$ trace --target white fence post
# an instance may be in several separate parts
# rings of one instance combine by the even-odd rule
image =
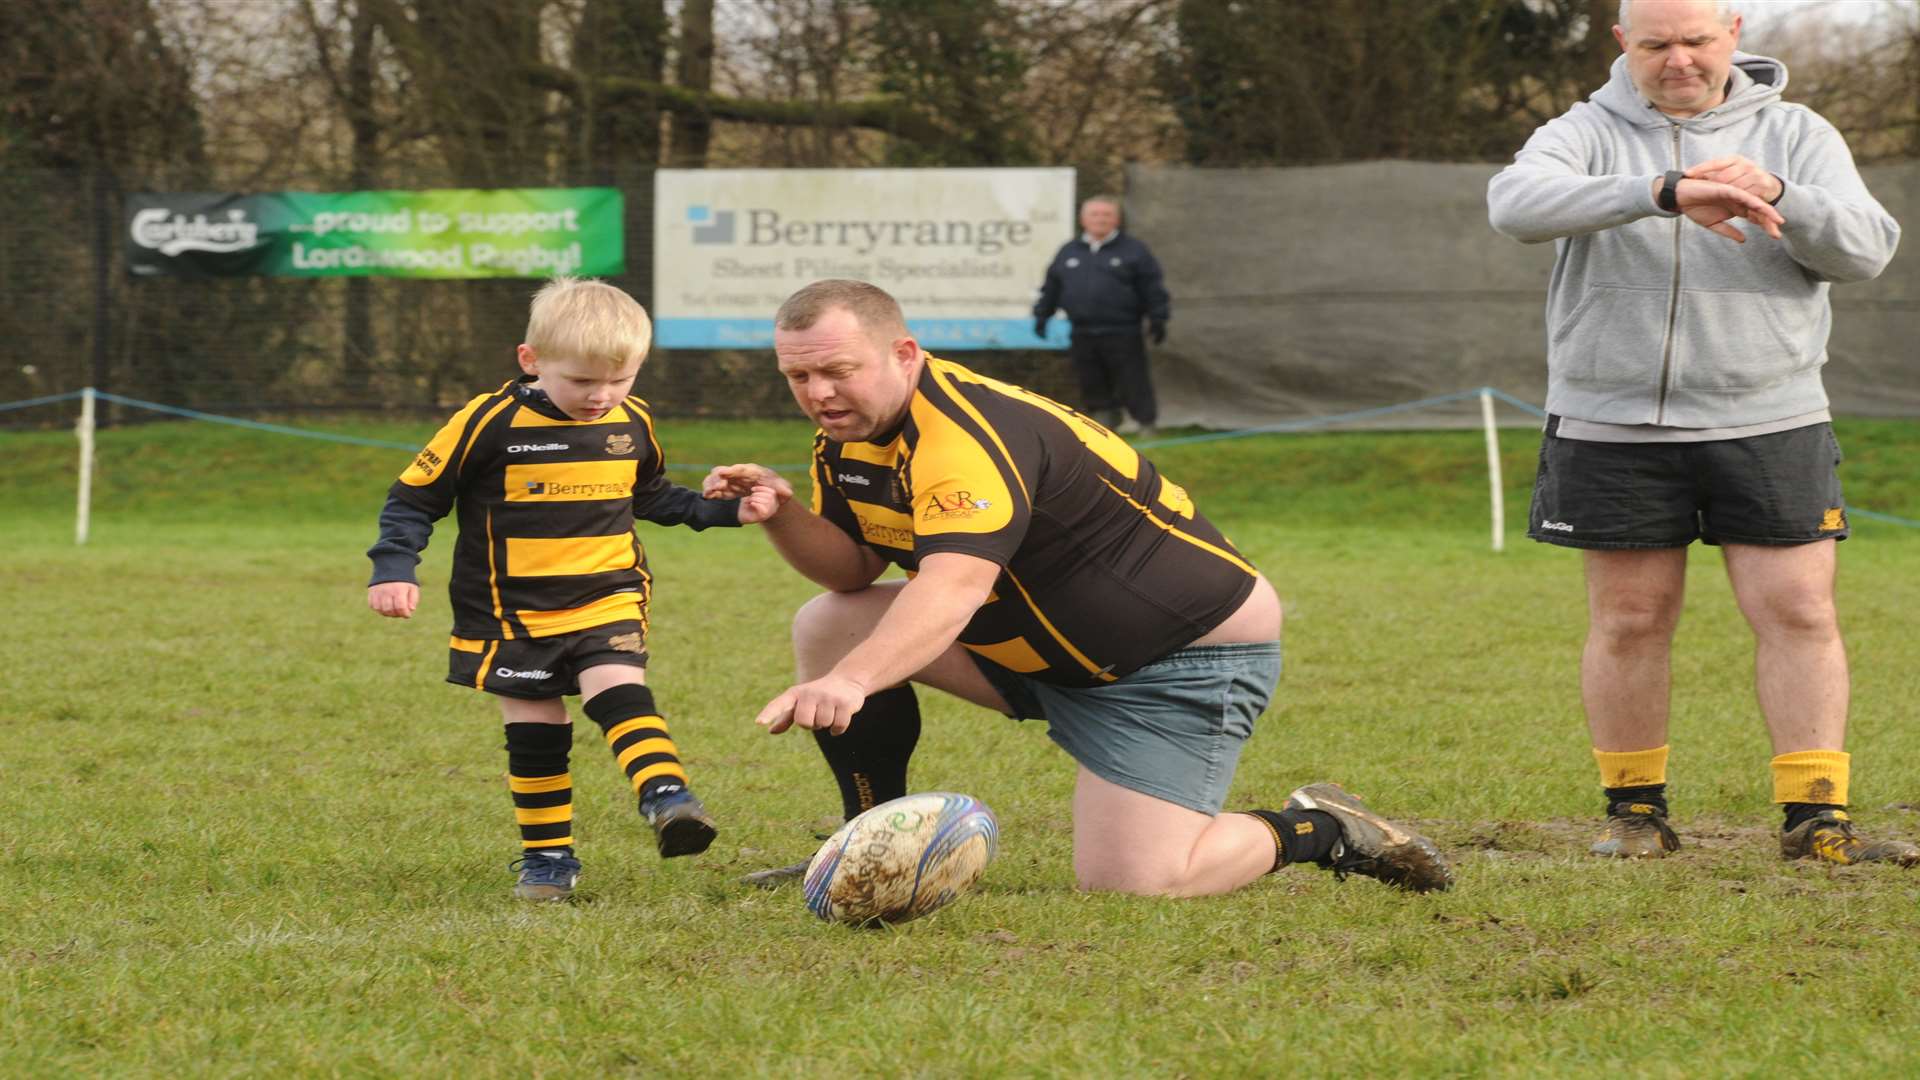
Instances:
[[[95,389],[89,386],[83,389],[81,394],[82,408],[76,427],[80,448],[75,538],[77,545],[84,545],[88,538],[90,519],[90,498],[94,456],[95,413],[96,405]]]
[[[1483,387],[1479,395],[1486,443],[1491,497],[1492,537],[1492,550],[1497,553],[1504,551],[1504,507],[1502,475],[1497,429],[1495,424],[1493,399],[1489,389]]]

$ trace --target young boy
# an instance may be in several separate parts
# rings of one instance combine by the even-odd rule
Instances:
[[[511,793],[523,845],[515,896],[554,901],[571,895],[581,867],[572,847],[571,724],[562,696],[579,694],[633,786],[663,858],[701,853],[716,837],[715,825],[691,790],[676,747],[644,681],[651,576],[635,532],[636,516],[662,525],[733,526],[764,521],[778,506],[772,489],[757,489],[741,499],[708,499],[668,481],[647,405],[628,393],[651,344],[651,323],[642,306],[618,288],[597,281],[557,278],[536,292],[518,362],[525,375],[471,401],[437,433],[390,489],[374,547],[368,606],[385,617],[411,618],[420,597],[415,570],[437,519],[457,510],[459,525],[449,591],[454,617],[448,681],[495,694],[504,718]]]

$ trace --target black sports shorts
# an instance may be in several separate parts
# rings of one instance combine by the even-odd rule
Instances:
[[[579,694],[578,671],[599,665],[616,664],[644,668],[648,661],[645,623],[627,619],[575,632],[542,637],[499,640],[450,639],[448,681],[506,697],[540,700]]]
[[[1550,416],[1543,439],[1527,534],[1531,539],[1568,547],[1602,549],[1645,549],[1683,547],[1698,539],[1710,544],[1792,545],[1848,537],[1849,530],[1837,467],[1843,455],[1828,422],[1758,436],[1709,442],[1615,443],[1559,438],[1557,416]]]

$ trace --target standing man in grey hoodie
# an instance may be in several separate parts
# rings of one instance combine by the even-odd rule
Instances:
[[[1822,376],[1831,321],[1830,284],[1873,279],[1893,256],[1900,228],[1862,184],[1841,134],[1814,112],[1781,99],[1788,72],[1778,60],[1736,52],[1742,23],[1724,0],[1623,0],[1614,34],[1623,51],[1602,89],[1539,129],[1489,186],[1490,223],[1517,241],[1557,245],[1548,298],[1548,415],[1528,533],[1535,540],[1582,549],[1591,619],[1581,667],[1581,691],[1607,802],[1606,826],[1591,851],[1607,857],[1660,857],[1678,848],[1665,797],[1671,646],[1681,610],[1689,543],[1720,544],[1734,595],[1756,638],[1756,688],[1771,738],[1774,801],[1783,805],[1782,855],[1843,864],[1870,861],[1920,864],[1920,847],[1856,836],[1846,812],[1850,759],[1843,749],[1850,681],[1834,603],[1836,542],[1849,534]]]

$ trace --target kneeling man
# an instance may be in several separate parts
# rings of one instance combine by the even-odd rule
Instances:
[[[815,441],[812,510],[788,499],[764,527],[777,550],[796,570],[828,590],[802,607],[793,623],[799,682],[764,707],[757,720],[775,734],[796,726],[812,731],[840,786],[847,816],[907,793],[907,769],[921,726],[913,683],[922,683],[1019,719],[1039,719],[1079,766],[1073,806],[1075,876],[1081,889],[1182,896],[1226,893],[1289,863],[1305,862],[1419,891],[1447,888],[1452,874],[1432,842],[1376,814],[1334,783],[1303,786],[1280,809],[1220,813],[1242,748],[1278,682],[1281,606],[1273,588],[1197,510],[1187,493],[1105,428],[1061,404],[923,353],[892,296],[862,281],[826,280],[788,298],[776,315],[775,352],[796,401],[820,429]],[[769,484],[789,497],[792,489],[763,467],[721,466],[706,481],[711,495]],[[763,885],[800,875],[802,864],[755,875]],[[876,581],[890,563],[907,571],[906,581]]]

